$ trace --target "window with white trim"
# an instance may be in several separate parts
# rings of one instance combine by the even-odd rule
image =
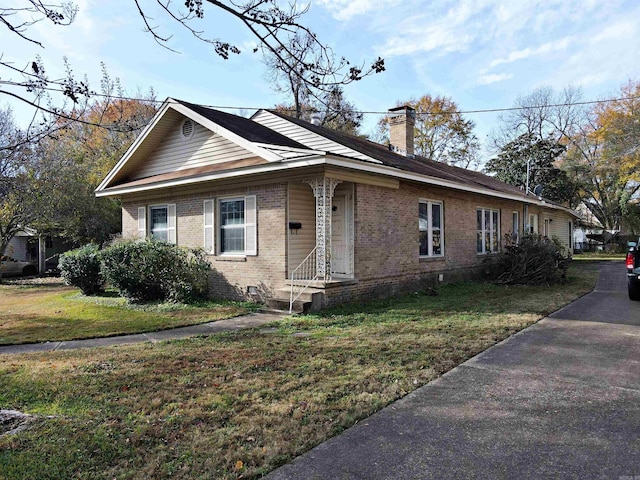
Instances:
[[[532,234],[537,234],[539,230],[538,223],[538,215],[536,214],[530,214],[529,217],[529,233]]]
[[[168,204],[166,205],[155,205],[149,207],[149,228],[148,232],[152,238],[169,242],[170,243],[176,243],[176,208],[175,204]],[[144,226],[139,218],[139,228],[144,228]]]
[[[499,210],[481,208],[477,208],[477,253],[482,254],[495,253],[499,251],[500,245],[500,214]]]
[[[519,221],[519,212],[515,211],[513,212],[512,213],[512,223],[511,240],[513,244],[517,244],[519,239],[520,222]]]
[[[218,210],[217,220],[218,224],[218,250],[219,254],[240,255],[257,255],[257,222],[256,195],[242,197],[219,199],[217,204]],[[205,250],[207,247],[207,217],[205,204]]]
[[[443,221],[442,216],[443,210],[443,206],[442,202],[426,200],[419,200],[419,255],[422,257],[443,256],[444,252],[443,247]]]

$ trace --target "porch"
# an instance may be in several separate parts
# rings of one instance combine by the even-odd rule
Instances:
[[[293,309],[295,302],[314,303],[313,308],[319,308],[317,304],[327,291],[354,282],[354,184],[324,176],[318,176],[313,178],[290,182],[288,190],[287,223],[288,228],[287,241],[287,278],[284,288],[278,290],[277,295],[280,299],[288,298],[289,310]]]

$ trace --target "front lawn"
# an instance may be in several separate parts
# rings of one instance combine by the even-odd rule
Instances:
[[[91,297],[84,296],[77,289],[64,286],[61,282],[37,283],[14,282],[0,285],[0,345],[52,341],[57,341],[110,336],[131,333],[140,333],[201,323],[228,318],[247,313],[248,305],[225,302],[206,302],[191,306],[179,304],[127,305],[124,299],[108,295]]]
[[[596,272],[590,264],[581,263],[570,268],[571,284],[552,287],[499,286],[469,283],[441,286],[439,296],[416,294],[389,300],[349,306],[311,316],[289,318],[262,329],[256,329],[163,343],[10,356],[0,360],[0,406],[36,415],[28,430],[0,438],[0,478],[12,479],[77,478],[85,479],[212,478],[218,479],[257,478],[352,425],[492,345],[594,288]]]
[[[586,252],[578,253],[573,255],[573,260],[580,261],[618,261],[622,263],[626,257],[626,252],[621,253],[619,252],[610,252],[598,251],[596,252]]]

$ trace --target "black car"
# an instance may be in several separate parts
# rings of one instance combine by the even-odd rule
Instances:
[[[640,249],[639,251],[640,238],[638,242],[628,242],[628,250],[626,260],[628,287],[628,295],[630,299],[635,301],[640,300]]]

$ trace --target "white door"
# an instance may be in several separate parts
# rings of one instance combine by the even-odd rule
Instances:
[[[346,196],[342,195],[333,197],[332,220],[331,249],[331,273],[339,275],[347,275],[349,262],[347,239],[346,210]]]

